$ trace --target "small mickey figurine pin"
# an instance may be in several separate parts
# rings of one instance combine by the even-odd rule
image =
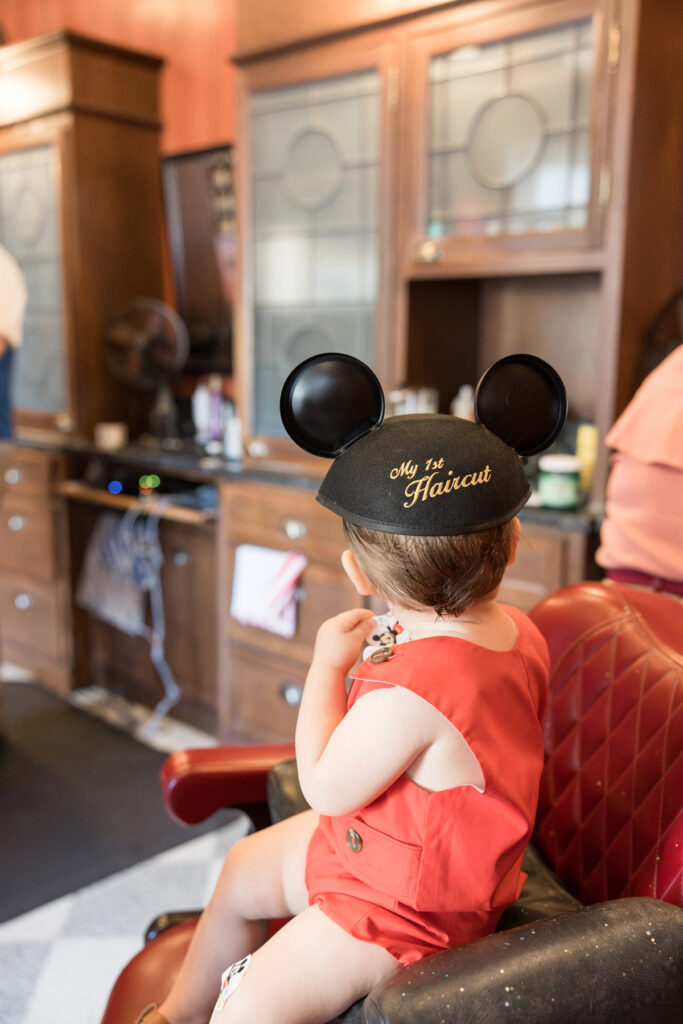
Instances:
[[[341,353],[324,353],[304,361],[290,373],[281,392],[280,412],[287,432],[300,447],[313,454],[335,459],[320,486],[317,501],[355,525],[402,535],[443,536],[486,530],[514,518],[532,493],[520,458],[543,451],[558,437],[568,415],[566,393],[562,380],[550,364],[530,354],[511,355],[498,360],[482,376],[475,391],[475,423],[449,415],[417,414],[384,419],[384,393],[373,371],[358,359]]]

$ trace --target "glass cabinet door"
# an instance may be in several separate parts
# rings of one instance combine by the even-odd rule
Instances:
[[[63,321],[62,247],[58,195],[58,157],[55,145],[41,145],[0,155],[0,241],[11,252],[25,275],[28,297],[22,344],[18,350],[13,377],[13,402],[15,409],[34,413],[59,414],[68,408],[66,357]]]
[[[248,214],[250,241],[245,273],[253,282],[249,316],[251,436],[285,437],[279,414],[279,393],[287,375],[300,360],[327,351],[345,352],[375,365],[378,307],[382,259],[380,236],[382,137],[381,111],[382,75],[378,68],[370,67],[307,82],[252,91],[248,97]],[[260,454],[258,441],[252,454]]]
[[[419,215],[412,239],[414,259],[439,260],[452,246],[578,244],[588,244],[595,239],[596,202],[601,154],[598,120],[602,117],[599,56],[602,50],[603,19],[596,11],[573,4],[578,16],[565,22],[550,21],[551,7],[527,15],[528,31],[521,31],[521,17],[453,31],[448,39],[419,40],[423,139],[417,174]]]

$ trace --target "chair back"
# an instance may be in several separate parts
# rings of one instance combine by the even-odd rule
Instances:
[[[546,757],[533,842],[573,894],[586,904],[629,896],[650,896],[683,906],[683,602],[670,596],[612,583],[579,583],[556,592],[533,609],[531,616],[549,643],[551,659],[550,697],[544,726]]]

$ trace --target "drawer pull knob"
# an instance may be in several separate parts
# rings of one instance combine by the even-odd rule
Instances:
[[[26,521],[24,516],[18,515],[12,515],[8,520],[8,526],[11,531],[16,532],[20,531],[24,528]]]
[[[288,706],[293,707],[298,707],[301,702],[303,691],[302,685],[291,681],[284,681],[279,688],[279,694]]]
[[[29,609],[33,604],[33,600],[30,594],[26,593],[18,593],[14,599],[14,605],[16,609],[21,611]]]
[[[178,567],[184,567],[190,564],[191,559],[189,553],[184,550],[177,550],[173,552],[172,560],[174,565]]]
[[[286,518],[281,521],[281,525],[284,532],[288,539],[293,540],[299,540],[307,537],[307,529],[305,525],[301,520],[294,518]]]
[[[6,470],[4,475],[4,479],[6,483],[10,485],[14,485],[20,482],[22,477],[19,469],[10,467]]]

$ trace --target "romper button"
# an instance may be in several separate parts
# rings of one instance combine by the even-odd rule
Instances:
[[[395,655],[391,647],[383,647],[371,653],[369,660],[373,663],[381,663],[387,661]]]
[[[356,853],[361,851],[363,845],[363,841],[360,835],[355,829],[349,828],[346,833],[346,841],[347,845],[352,852]]]

